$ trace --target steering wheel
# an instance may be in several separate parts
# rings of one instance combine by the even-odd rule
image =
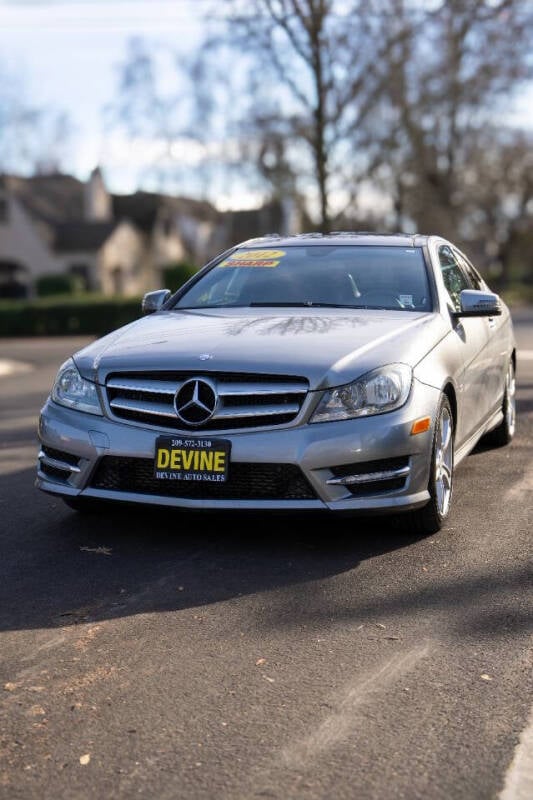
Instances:
[[[361,297],[357,298],[359,302],[366,304],[367,302],[371,305],[404,308],[404,307],[397,296],[391,292],[377,289],[362,293]]]
[[[239,300],[239,294],[235,291],[230,292],[225,292],[223,296],[220,296],[215,299],[210,299],[206,298],[205,304],[209,307],[223,307],[227,305],[231,305],[235,303]],[[199,308],[203,307],[199,304]]]

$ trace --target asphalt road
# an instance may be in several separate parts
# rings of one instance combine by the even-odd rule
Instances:
[[[108,518],[82,518],[34,488],[37,415],[60,361],[83,343],[80,339],[0,340],[0,358],[24,362],[34,369],[0,378],[0,799],[101,800],[140,798],[197,800],[270,798],[307,800],[484,799],[523,800],[533,797],[532,734],[528,723],[532,694],[531,636],[533,492],[533,311],[515,314],[519,348],[518,433],[511,447],[498,450],[478,448],[457,470],[454,512],[447,528],[437,536],[419,537],[392,530],[385,519],[331,521],[321,517],[319,534],[308,533],[308,518],[208,516],[178,513],[123,511]]]

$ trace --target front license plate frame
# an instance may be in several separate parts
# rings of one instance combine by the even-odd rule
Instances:
[[[154,460],[154,477],[158,480],[181,480],[201,482],[226,482],[228,478],[231,452],[231,440],[206,437],[158,436],[156,440]]]

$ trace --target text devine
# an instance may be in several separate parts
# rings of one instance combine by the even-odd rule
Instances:
[[[185,470],[184,471],[224,473],[227,467],[227,453],[223,451],[189,450],[165,448],[159,447],[157,451],[157,458],[156,465],[157,469]]]

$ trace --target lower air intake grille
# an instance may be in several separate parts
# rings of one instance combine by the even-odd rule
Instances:
[[[316,495],[305,477],[297,466],[289,464],[268,464],[236,463],[231,464],[228,479],[225,483],[156,480],[153,475],[153,459],[125,458],[107,456],[102,458],[91,483],[91,487],[105,490],[162,496],[197,499],[254,500],[316,500]]]
[[[44,454],[50,457],[74,466],[78,466],[80,458],[70,453],[58,450],[46,446],[42,446],[42,450]]]
[[[409,462],[409,457],[391,458],[330,467],[335,478],[341,478],[347,476],[365,476],[391,473],[390,476],[368,480],[363,483],[349,483],[345,488],[355,497],[372,495],[405,488],[406,476],[395,476],[393,472],[408,468]]]

